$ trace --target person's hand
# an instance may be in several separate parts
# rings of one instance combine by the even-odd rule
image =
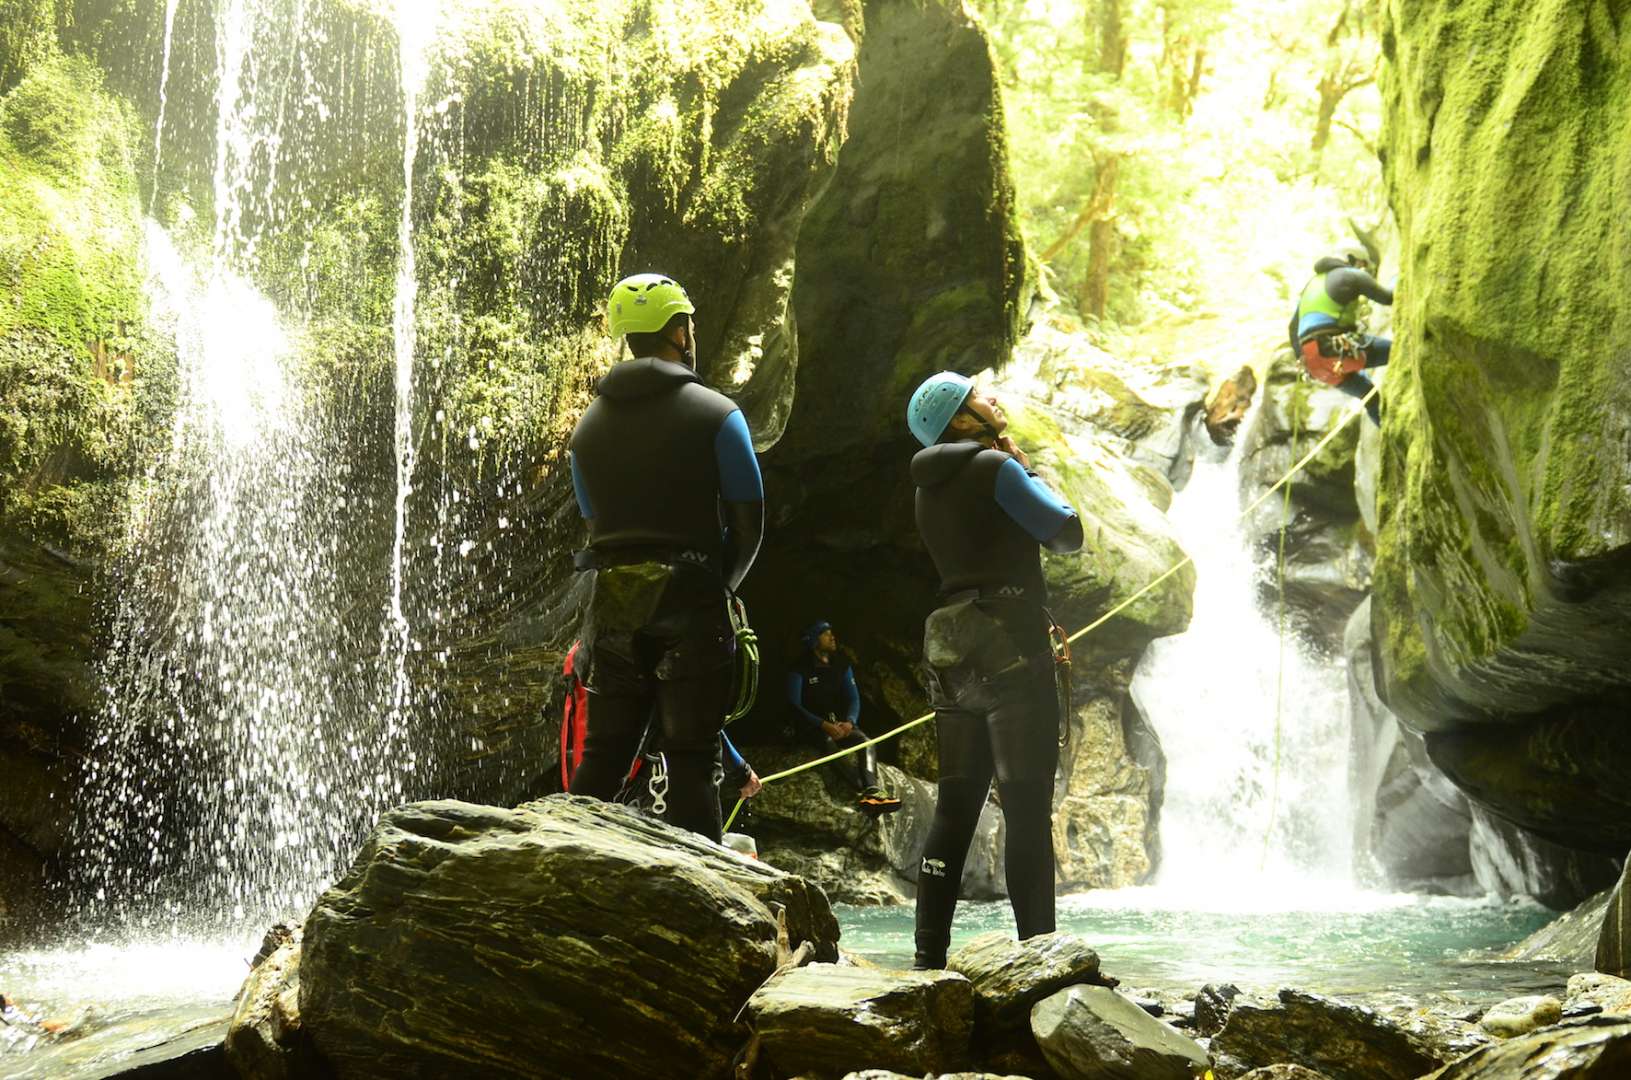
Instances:
[[[854,725],[848,721],[838,722],[838,726],[840,732],[837,738],[847,738],[854,732]]]
[[[759,793],[763,786],[762,782],[750,766],[746,782],[739,788],[739,798],[744,799],[750,799]]]
[[[821,722],[821,729],[827,737],[836,740],[844,737],[844,733],[840,724],[834,721],[827,720]]]
[[[994,448],[1008,454],[1017,460],[1024,469],[1030,469],[1030,463],[1027,456],[1008,435],[1003,435],[995,441]]]

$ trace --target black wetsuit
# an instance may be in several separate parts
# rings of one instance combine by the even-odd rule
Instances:
[[[617,794],[654,706],[669,770],[668,819],[718,841],[721,830],[720,807],[713,780],[720,749],[720,730],[732,685],[734,640],[725,605],[725,581],[744,574],[759,538],[733,536],[724,521],[762,520],[762,483],[745,422],[731,400],[703,386],[693,371],[675,362],[649,358],[618,363],[602,380],[571,441],[574,488],[591,533],[587,564],[597,572],[583,636],[587,658],[584,680],[592,697],[584,757],[569,790],[608,799]]]
[[[852,668],[847,659],[837,654],[824,663],[811,648],[790,667],[787,678],[787,693],[797,737],[818,749],[823,756],[867,741],[868,737],[856,724],[859,716],[860,699]],[[869,746],[833,763],[836,770],[863,792],[878,786],[876,747]],[[851,733],[840,739],[832,739],[821,726],[826,720],[842,720],[852,724]]]
[[[1081,546],[1083,529],[1075,512],[1008,455],[967,441],[933,446],[918,453],[912,463],[918,526],[941,578],[943,604],[926,620],[924,648],[931,703],[935,707],[939,758],[938,799],[918,878],[916,946],[918,967],[943,967],[965,858],[993,779],[997,784],[1006,825],[1006,881],[1021,939],[1054,930],[1054,864],[1050,810],[1058,758],[1059,707],[1049,643],[1040,547],[1069,552]]]

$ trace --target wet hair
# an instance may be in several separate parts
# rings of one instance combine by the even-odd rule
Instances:
[[[626,335],[626,340],[635,358],[655,356],[666,346],[672,347],[672,343],[668,336],[668,332],[691,316],[685,313],[677,313],[668,321],[660,331],[653,333],[633,333]]]

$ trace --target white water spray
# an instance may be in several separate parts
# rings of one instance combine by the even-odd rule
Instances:
[[[1175,500],[1169,516],[1198,570],[1193,619],[1186,633],[1155,641],[1140,664],[1131,688],[1138,706],[1160,735],[1168,759],[1159,885],[1193,889],[1220,887],[1269,894],[1351,888],[1351,808],[1347,780],[1347,698],[1341,660],[1315,659],[1293,638],[1281,639],[1274,614],[1258,610],[1258,581],[1274,571],[1272,554],[1265,564],[1255,560],[1240,520],[1238,446],[1223,463],[1197,462],[1192,479]]]
[[[154,159],[152,189],[149,201],[149,213],[156,202],[162,165],[162,139],[167,107],[167,91],[169,78],[173,39],[174,22],[179,0],[167,0],[166,6],[161,75],[158,92],[158,107],[154,138]]]

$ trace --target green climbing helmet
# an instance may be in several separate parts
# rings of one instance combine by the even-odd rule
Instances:
[[[972,388],[972,380],[956,372],[942,371],[926,379],[911,396],[907,412],[908,425],[912,433],[924,447],[936,444],[967,398]]]
[[[660,332],[676,314],[694,314],[695,309],[683,287],[666,275],[654,273],[641,273],[624,278],[613,287],[607,304],[607,326],[611,337],[618,338],[631,334]]]

